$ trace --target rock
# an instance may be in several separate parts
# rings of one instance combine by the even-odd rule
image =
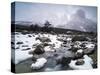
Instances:
[[[28,37],[33,37],[30,35],[28,35]]]
[[[43,47],[41,46],[43,45],[38,45],[34,51],[34,53],[40,55],[38,54],[43,54],[45,51]]]
[[[32,61],[35,62],[37,61],[37,58],[33,57],[32,56]]]
[[[72,58],[70,57],[58,57],[56,60],[57,64],[61,64],[63,66],[68,65],[70,62]]]
[[[51,42],[51,40],[49,38],[45,37],[37,37],[36,40],[40,40],[42,42]]]
[[[84,50],[84,54],[92,54],[94,52],[95,48],[95,44],[87,44],[85,49]]]
[[[28,45],[22,45],[22,47],[28,47]]]
[[[75,64],[78,65],[83,65],[84,64],[84,60],[82,59],[78,59]]]
[[[92,64],[93,68],[97,68],[97,63],[94,63]]]
[[[11,44],[14,44],[14,42],[11,42]]]
[[[77,64],[82,64],[82,65],[76,65],[77,60],[71,60],[71,63],[69,64],[70,68],[74,69],[74,70],[86,70],[87,69],[88,70],[88,69],[93,69],[92,64],[93,64],[93,60],[89,56],[86,55],[83,56],[84,58],[83,58],[83,61],[82,60],[78,60],[78,63]],[[81,63],[79,63],[79,61],[81,61]],[[84,61],[84,63],[83,62]],[[82,64],[83,63],[83,64]]]
[[[88,49],[84,49],[84,54],[93,54],[94,52],[94,50]]]
[[[31,68],[31,69],[36,70],[40,69],[46,64],[47,60],[44,58],[41,58],[37,59],[38,60],[34,63],[32,63]]]
[[[80,49],[72,46],[69,50],[69,51],[76,52],[78,51],[76,50]]]
[[[77,52],[75,54],[75,59],[77,59],[83,57],[84,54],[82,49],[81,49],[77,50]]]
[[[17,44],[23,44],[23,42],[17,42]]]
[[[64,40],[63,44],[67,44],[67,40]]]
[[[45,43],[43,43],[44,48],[45,46],[49,46],[51,44]]]

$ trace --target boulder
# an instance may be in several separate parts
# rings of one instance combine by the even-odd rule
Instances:
[[[78,65],[83,65],[84,64],[84,60],[82,59],[78,59],[75,64]]]
[[[38,45],[34,51],[34,53],[40,55],[38,54],[43,54],[45,51],[42,45]]]
[[[62,64],[60,65],[65,66],[69,64],[72,58],[70,57],[58,57],[56,60],[57,64]]]
[[[73,58],[77,59],[83,57],[84,54],[82,49],[81,49],[77,50],[77,52],[75,53],[75,57]]]

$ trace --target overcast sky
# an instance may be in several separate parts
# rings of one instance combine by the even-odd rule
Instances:
[[[51,21],[49,22],[56,26],[59,25],[63,24],[67,24],[67,23],[71,18],[70,16],[75,13],[76,13],[76,11],[80,9],[84,11],[86,16],[86,18],[90,19],[95,22],[97,21],[97,8],[92,6],[77,6],[69,5],[55,4],[35,3],[20,2],[16,2],[15,11],[15,20],[18,21],[30,21],[34,23],[43,23],[41,24],[45,23],[46,20]]]

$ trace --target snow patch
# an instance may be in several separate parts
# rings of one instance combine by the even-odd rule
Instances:
[[[76,60],[71,60],[71,63],[68,65],[73,69],[77,70],[81,70],[84,69],[82,70],[89,69],[93,69],[92,64],[93,64],[93,60],[89,57],[90,56],[84,55],[84,59],[83,60],[85,63],[82,65],[78,65],[74,64],[78,61]]]
[[[39,69],[43,67],[47,61],[45,58],[41,58],[37,59],[38,60],[34,63],[32,63],[31,68],[34,69]]]

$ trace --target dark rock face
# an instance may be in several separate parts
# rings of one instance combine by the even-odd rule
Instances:
[[[83,59],[78,59],[75,64],[78,65],[83,65],[85,63]]]
[[[38,45],[34,51],[34,53],[40,55],[38,54],[43,54],[45,51],[41,45]]]

